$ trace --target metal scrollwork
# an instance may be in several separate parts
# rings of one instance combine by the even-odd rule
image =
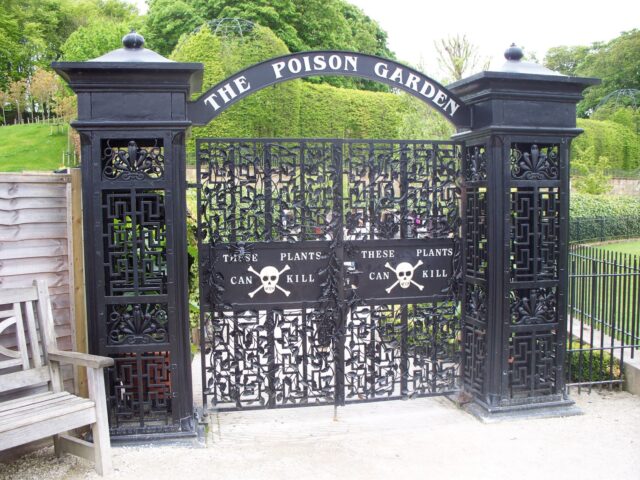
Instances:
[[[487,179],[487,163],[485,150],[484,146],[474,146],[476,147],[467,148],[464,163],[464,176],[466,181],[471,182],[475,182],[482,181]]]
[[[523,152],[515,145],[511,150],[512,178],[516,179],[533,180],[558,179],[558,167],[557,146],[551,146],[540,148],[536,144],[532,144],[529,152]]]
[[[205,398],[219,409],[229,409],[346,402],[374,398],[406,398],[454,391],[458,377],[460,317],[458,305],[458,289],[462,273],[460,235],[461,224],[459,200],[462,151],[459,144],[442,142],[311,140],[199,139],[198,147],[201,295],[210,305],[202,305]],[[355,273],[347,258],[357,257],[362,242],[370,242],[371,248],[379,248],[376,243],[419,239],[452,239],[454,274],[436,302],[385,304],[382,298],[372,303],[362,299],[352,281]],[[213,251],[223,251],[231,257],[250,257],[253,252],[274,252],[300,251],[323,248],[322,267],[313,273],[319,277],[318,297],[298,302],[280,293],[283,304],[221,304],[225,287]],[[256,259],[258,270],[265,265]]]
[[[513,323],[527,325],[552,323],[557,321],[556,314],[556,294],[554,289],[547,289],[541,288],[523,292],[516,291],[512,292],[511,314]]]
[[[109,343],[113,345],[163,343],[168,341],[168,318],[166,305],[154,304],[129,304],[125,305],[109,305],[109,314],[107,324]]]
[[[164,166],[165,162],[163,148],[155,141],[155,145],[148,147],[139,147],[136,141],[130,140],[126,148],[111,145],[110,141],[107,141],[106,146],[103,151],[102,159],[103,165],[103,178],[110,180],[138,181],[148,179],[158,179],[164,176]]]
[[[485,286],[469,284],[466,290],[467,299],[466,303],[465,314],[468,317],[473,318],[483,323],[486,323],[487,311],[487,296]]]

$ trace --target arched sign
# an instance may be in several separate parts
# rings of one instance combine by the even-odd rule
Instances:
[[[459,98],[433,79],[407,66],[391,60],[375,56],[352,52],[336,51],[312,51],[297,53],[271,59],[254,65],[222,81],[211,88],[197,99],[188,103],[188,118],[196,125],[205,125],[227,108],[238,101],[268,86],[293,79],[312,76],[333,75],[352,76],[380,82],[403,90],[425,102],[439,112],[457,128],[470,127],[470,110]]]

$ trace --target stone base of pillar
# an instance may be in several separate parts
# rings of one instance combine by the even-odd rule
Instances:
[[[507,421],[524,420],[542,418],[554,418],[581,415],[583,414],[582,410],[576,406],[574,401],[567,396],[556,395],[541,397],[537,399],[526,398],[527,403],[514,401],[509,403],[496,406],[490,406],[478,400],[469,401],[467,396],[465,401],[465,394],[448,397],[463,410],[472,415],[483,423],[493,423]]]

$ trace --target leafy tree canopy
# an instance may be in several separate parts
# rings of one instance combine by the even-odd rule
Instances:
[[[624,33],[607,43],[595,43],[588,47],[583,46],[573,47],[562,46],[550,49],[545,58],[545,66],[552,69],[568,75],[595,77],[602,79],[601,85],[593,86],[586,91],[584,100],[578,104],[578,115],[583,116],[589,116],[602,98],[609,93],[622,89],[640,89],[640,30],[636,29]]]
[[[91,59],[118,48],[122,48],[122,38],[129,30],[129,23],[95,20],[87,25],[79,28],[73,32],[61,47],[61,59],[67,61],[85,61]]]
[[[241,2],[234,0],[150,0],[147,19],[143,33],[150,47],[165,55],[169,55],[182,34],[190,33],[201,24],[223,18],[241,18],[269,28],[284,42],[290,52],[323,49],[350,50],[393,58],[393,54],[387,46],[387,36],[377,23],[368,17],[358,8],[342,0],[252,0]],[[341,77],[326,78],[322,80],[340,86],[358,87],[376,90],[387,90],[384,85],[368,81]]]
[[[62,45],[72,33],[80,27],[96,21],[121,21],[133,19],[137,14],[136,8],[123,0],[0,0],[0,64],[0,90],[6,89],[10,81],[30,77],[38,66],[47,68],[50,62],[60,57]]]

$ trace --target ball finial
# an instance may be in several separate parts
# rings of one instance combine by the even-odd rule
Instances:
[[[144,44],[144,38],[134,30],[131,30],[132,31],[122,38],[123,47],[131,49],[140,49]]]
[[[504,52],[504,56],[507,60],[512,61],[519,61],[523,58],[524,54],[523,50],[514,43],[512,43],[510,47]]]

